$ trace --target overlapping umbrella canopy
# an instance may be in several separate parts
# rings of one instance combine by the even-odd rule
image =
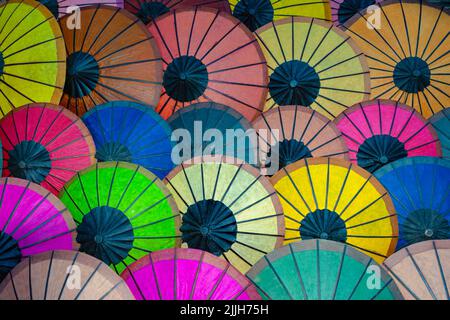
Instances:
[[[406,247],[389,257],[383,264],[397,284],[400,291],[404,298],[408,300],[449,300],[450,298],[448,283],[450,279],[450,263],[449,259],[450,251],[450,240],[432,240],[419,243]]]
[[[183,161],[188,160],[193,157],[205,155],[225,155],[231,157],[238,158],[250,164],[255,164],[257,147],[256,135],[250,130],[254,127],[242,115],[233,109],[221,104],[210,102],[197,103],[181,109],[176,112],[167,120],[174,133],[180,132],[174,135],[180,138],[181,147],[188,150],[187,154],[183,154]],[[186,130],[182,132],[177,130]]]
[[[58,198],[40,186],[25,180],[13,178],[0,178],[0,282],[9,271],[24,257],[51,250],[72,250],[78,247],[75,241],[75,224],[67,210]]]
[[[351,18],[356,15],[360,14],[366,9],[383,1],[384,0],[330,0],[331,12],[331,19],[334,24],[338,26],[344,24]]]
[[[267,69],[264,57],[254,36],[236,19],[215,9],[198,8],[194,9],[178,9],[157,19],[148,27],[155,39],[161,52],[164,63],[163,91],[156,110],[166,119],[179,109],[191,104],[199,102],[212,101],[226,105],[236,110],[250,120],[260,113],[267,93]]]
[[[413,107],[427,119],[431,116],[450,105],[450,97],[447,92],[450,81],[450,54],[448,50],[450,43],[448,36],[448,26],[450,22],[450,17],[446,11],[437,7],[429,6],[426,2],[417,0],[407,1],[390,0],[379,3],[381,11],[379,25],[369,29],[367,25],[370,13],[361,16],[357,15],[343,26],[347,34],[353,38],[367,57],[371,75],[371,97],[375,99],[381,98],[399,101]]]
[[[414,157],[396,161],[384,167],[375,173],[375,175],[385,187],[388,191],[394,203],[398,218],[399,226],[399,238],[397,249],[417,242],[435,239],[450,239],[450,200],[449,196],[450,188],[449,184],[450,170],[450,161],[441,159],[426,157]]]
[[[142,20],[145,24],[152,22],[152,20],[174,9],[185,7],[192,7],[196,6],[202,8],[206,7],[219,9],[220,11],[228,13],[231,11],[227,0],[125,0],[125,9],[134,14]]]
[[[124,161],[138,164],[149,170],[161,179],[175,166],[172,162],[171,155],[173,144],[171,140],[171,130],[169,126],[151,107],[130,101],[113,101],[95,107],[81,117],[88,128],[92,135],[96,146],[96,158],[100,161]]]
[[[354,42],[338,28],[333,26],[330,22],[301,17],[287,18],[265,26],[256,31],[256,35],[261,45],[268,64],[270,80],[268,86],[270,92],[263,110],[268,110],[278,106],[293,105],[300,105],[309,107],[332,119],[348,107],[358,102],[368,98],[370,92],[369,81],[369,73],[365,58]]]
[[[55,194],[59,192],[67,181],[71,179],[78,171],[88,167],[96,162],[94,157],[95,153],[95,145],[88,130],[81,120],[73,113],[60,106],[45,104],[31,104],[15,109],[0,121],[0,139],[3,145],[3,161],[4,165],[3,176],[11,176],[29,180],[41,185]]]
[[[291,16],[301,16],[317,18],[330,21],[330,5],[328,1],[316,0],[229,0],[230,6],[232,9],[233,15],[243,22],[251,31],[253,31],[271,22]]]
[[[247,277],[254,283],[263,299],[282,300],[386,300],[401,299],[400,292],[392,279],[373,259],[342,243],[318,239],[292,243],[280,248],[265,256],[247,273]],[[370,279],[375,272],[378,276],[377,283]]]
[[[60,18],[66,15],[75,13],[75,8],[80,8],[86,6],[97,5],[101,4],[104,5],[108,5],[123,8],[123,0],[36,0],[38,1],[47,7],[56,18]]]
[[[335,124],[342,133],[349,149],[350,160],[370,172],[374,172],[390,162],[407,157],[426,156],[440,157],[442,153],[440,142],[434,128],[420,114],[410,107],[392,101],[382,100],[373,100],[360,103],[348,109],[335,119]]]
[[[263,154],[269,159],[272,154],[273,147],[278,153],[278,161],[280,169],[301,159],[313,157],[332,157],[348,159],[348,150],[340,132],[331,121],[316,111],[300,106],[285,106],[281,108],[276,108],[266,112],[252,122],[254,129],[258,132],[261,130],[268,130],[267,136],[261,131],[258,136],[260,139],[258,146]],[[265,167],[272,163],[262,163]],[[277,129],[277,137],[271,137],[271,135],[275,135]]]
[[[15,267],[0,285],[0,300],[134,300],[133,296],[123,280],[104,263],[88,255],[79,252],[61,251],[51,251],[28,257]]]
[[[213,161],[208,159],[194,158],[191,164],[182,164],[174,169],[166,178],[166,185],[172,193],[182,215],[182,223],[181,227],[182,239],[190,248],[199,249],[221,256],[242,272],[245,272],[266,253],[281,245],[283,240],[284,225],[281,205],[270,182],[254,168],[236,159],[225,158],[220,161]]]
[[[66,16],[59,21],[66,45],[67,53],[67,71],[63,97],[60,103],[80,116],[96,105],[115,100],[127,100],[152,105],[157,105],[159,99],[162,77],[162,64],[160,55],[153,39],[139,19],[126,11],[109,6],[99,5],[80,8],[80,19],[84,22],[80,24],[80,29],[73,28],[67,20],[71,17]]]
[[[177,208],[171,195],[161,181],[149,171],[141,167],[130,163],[120,162],[102,162],[79,173],[65,187],[59,197],[70,211],[77,225],[77,241],[80,245],[80,250],[96,257],[112,267],[118,273],[124,270],[126,266],[152,251],[173,247],[179,245],[179,217]]]
[[[226,261],[204,251],[192,249],[168,249],[151,253],[128,267],[121,275],[125,280],[137,300],[259,300],[260,298],[253,285],[236,269]]]
[[[442,147],[442,157],[450,160],[450,109],[444,109],[432,116],[429,120],[436,132]]]
[[[0,119],[12,109],[32,102],[46,102],[58,104],[63,91],[66,64],[65,62],[64,41],[58,24],[46,7],[37,2],[29,0],[11,0],[0,4]]]
[[[384,188],[373,176],[363,169],[344,160],[328,158],[314,158],[301,160],[284,168],[270,179],[280,198],[284,213],[286,226],[285,243],[289,243],[293,241],[320,238],[346,243],[370,256],[379,263],[394,252],[397,243],[398,229],[394,207],[388,193]]]

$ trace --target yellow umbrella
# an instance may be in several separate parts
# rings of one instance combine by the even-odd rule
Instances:
[[[267,25],[257,30],[256,35],[260,43],[267,61],[270,76],[269,87],[269,94],[264,111],[280,106],[291,105],[300,105],[309,107],[332,119],[347,108],[356,103],[368,98],[370,91],[369,86],[370,80],[366,60],[353,41],[342,31],[328,22],[315,19],[300,17],[291,17]]]
[[[261,175],[257,169],[237,159],[224,157],[220,159],[204,158],[193,158],[190,164],[184,163],[174,169],[166,178],[166,183],[173,196],[182,216],[182,224],[180,229],[182,236],[182,240],[189,248],[200,249],[224,258],[240,271],[244,273],[255,263],[267,253],[282,245],[284,230],[284,221],[281,205],[273,187],[267,178]]]
[[[254,31],[265,24],[290,16],[301,16],[318,18],[330,21],[331,19],[331,13],[329,1],[317,0],[229,0],[230,6],[233,12],[233,15],[239,19],[252,31]]]
[[[380,2],[379,20],[373,12],[355,16],[344,25],[347,34],[355,40],[368,59],[371,77],[372,99],[380,98],[398,101],[413,107],[427,119],[431,116],[450,105],[450,95],[448,94],[450,82],[450,56],[449,49],[450,45],[449,32],[450,19],[449,15],[443,8],[433,7],[422,1],[388,1]],[[368,28],[368,21],[373,23],[373,27]]]
[[[285,216],[286,231],[285,238],[285,244],[299,240],[304,240],[317,238],[343,242],[348,244],[370,256],[379,263],[394,252],[397,241],[398,233],[397,219],[392,202],[386,190],[371,174],[359,167],[341,159],[321,158],[314,158],[301,160],[284,168],[272,177],[271,181],[279,195]]]
[[[64,84],[66,66],[65,61],[66,55],[64,41],[57,21],[46,7],[38,2],[30,0],[10,0],[0,6],[0,118],[14,108],[27,104],[37,102],[44,102],[59,104]]]

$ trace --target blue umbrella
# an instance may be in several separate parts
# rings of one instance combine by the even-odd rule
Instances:
[[[397,246],[397,250],[403,247],[422,241],[437,239],[450,239],[450,199],[449,195],[450,187],[449,181],[450,177],[450,161],[432,157],[413,157],[399,160],[385,166],[375,173],[376,178],[381,182],[388,191],[392,199],[397,212],[399,227],[399,238]]]
[[[246,118],[228,106],[212,102],[206,102],[193,104],[179,110],[168,119],[169,124],[174,132],[178,129],[186,129],[189,134],[191,144],[190,155],[186,156],[186,159],[197,156],[206,155],[224,155],[240,159],[251,164],[255,164],[257,138],[254,136],[252,140],[252,135],[249,130],[253,127]],[[208,132],[209,129],[214,129],[222,137],[222,148],[217,148],[209,152],[213,139],[209,139]],[[248,137],[244,134],[249,133]],[[201,136],[198,138],[199,132]],[[205,139],[202,139],[203,134]]]
[[[450,160],[450,109],[444,109],[432,116],[429,120],[436,131],[439,139],[441,143],[442,151],[442,157]]]
[[[171,141],[171,130],[167,123],[150,107],[133,102],[125,101],[114,101],[97,106],[85,114],[82,118],[92,135],[96,146],[96,157],[100,162],[109,161],[120,161],[131,162],[142,166],[149,170],[161,179],[174,167],[171,157],[171,153],[173,145]]]

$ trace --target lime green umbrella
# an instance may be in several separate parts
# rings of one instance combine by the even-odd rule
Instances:
[[[80,250],[94,256],[108,264],[119,273],[124,270],[126,266],[153,251],[179,246],[179,226],[180,220],[177,207],[171,195],[165,186],[154,174],[140,166],[123,162],[103,162],[93,166],[77,174],[64,188],[60,195],[62,201],[70,211],[77,225],[77,240],[80,244]]]
[[[401,299],[401,295],[392,278],[370,257],[343,243],[325,240],[314,239],[289,244],[268,254],[252,267],[247,276],[257,287],[262,297],[266,299],[283,300],[385,300]]]

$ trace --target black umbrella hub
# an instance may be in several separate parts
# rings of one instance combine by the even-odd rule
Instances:
[[[90,94],[95,88],[99,80],[99,65],[95,58],[90,53],[79,51],[77,51],[70,54],[67,58],[67,64],[66,81],[64,91],[66,93],[70,96],[76,98],[81,98]]]
[[[293,105],[310,106],[316,99],[320,90],[320,79],[314,68],[307,63],[299,60],[292,60],[283,63],[278,66],[270,76],[269,87],[270,94],[273,100],[280,106],[287,105]]]
[[[8,162],[8,169],[11,173],[12,176],[31,181],[38,184],[45,180],[50,172],[52,164],[49,153],[43,145],[30,139],[29,141],[23,141],[13,147],[14,148],[8,152],[9,157]]]
[[[272,4],[269,0],[240,0],[236,5],[233,11],[233,15],[237,18],[243,23],[253,32],[260,27],[272,21],[274,17],[274,10]]]
[[[406,240],[406,245],[410,245],[417,242],[431,240],[448,239],[450,236],[450,227],[449,222],[442,213],[432,209],[427,208],[415,210],[409,213],[404,221],[400,221],[399,224],[401,237]]]
[[[408,93],[416,93],[424,91],[430,84],[431,80],[431,72],[428,65],[425,61],[418,57],[407,57],[399,62],[395,67],[393,75],[394,83],[399,89]]]
[[[164,3],[155,1],[143,1],[145,2],[140,2],[140,7],[136,15],[139,19],[140,18],[143,23],[147,24],[153,20],[154,19],[170,11],[169,10],[169,9]]]
[[[228,251],[236,240],[237,230],[237,224],[233,213],[223,202],[209,199],[199,201],[189,206],[182,218],[182,225],[180,229],[182,233],[182,240],[188,244],[189,248],[192,248],[207,251],[217,256],[219,256]]]
[[[164,73],[163,80],[163,85],[166,92],[172,99],[183,102],[187,102],[195,100],[202,96],[208,85],[208,72],[206,67],[200,60],[193,56],[184,55],[176,58],[168,65]]]
[[[37,0],[48,8],[55,18],[57,18],[59,17],[59,7],[58,0]]]
[[[391,162],[407,157],[407,152],[405,148],[404,143],[400,142],[397,138],[389,135],[374,135],[363,142],[359,147],[357,158],[358,165],[363,168],[372,173],[379,169],[383,166]]]
[[[121,210],[107,206],[100,206],[93,209],[83,217],[82,221],[77,228],[77,242],[80,243],[80,251],[85,252],[101,260],[107,264],[117,264],[127,257],[129,252],[133,246],[134,237],[133,228],[127,216]]]
[[[13,267],[15,267],[21,260],[22,256],[17,240],[13,238],[13,237],[2,231],[0,231],[0,283]]]
[[[95,158],[100,162],[114,161],[133,162],[132,155],[129,149],[123,144],[119,142],[115,141],[111,141],[104,144],[99,148],[97,149]]]
[[[346,242],[347,237],[347,233],[345,223],[339,215],[339,214],[333,211],[326,209],[318,209],[314,211],[309,213],[308,213],[302,221],[299,229],[300,233],[301,239],[305,240],[312,239],[320,239],[336,241],[341,242]]]
[[[376,3],[374,0],[344,0],[340,5],[339,9],[338,10],[338,20],[340,24],[344,24],[351,18],[356,14],[372,5]]]

